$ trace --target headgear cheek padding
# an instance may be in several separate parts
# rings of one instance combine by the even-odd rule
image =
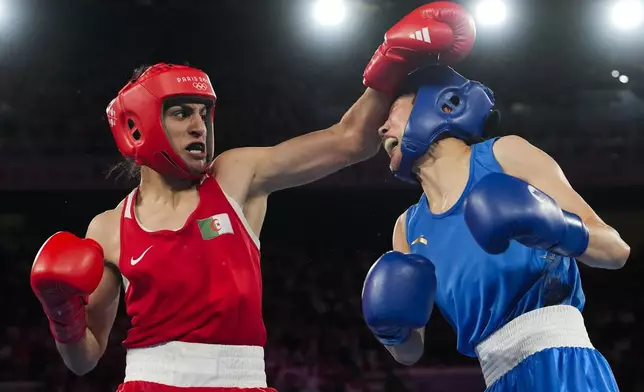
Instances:
[[[109,104],[106,111],[110,127],[118,148],[123,156],[134,159],[138,164],[148,166],[162,175],[177,178],[199,178],[207,172],[214,159],[214,112],[217,98],[207,74],[193,67],[160,63],[150,67],[135,80],[130,81]],[[171,144],[163,124],[163,105],[166,100],[180,97],[206,103],[207,110],[206,126],[207,130],[206,141],[206,169],[199,173],[192,172]]]
[[[462,139],[466,139],[476,136],[482,136],[489,116],[493,113],[494,101],[493,92],[483,84],[468,80],[447,66],[431,66],[421,70],[422,76],[420,86],[416,92],[414,104],[402,137],[401,148],[402,157],[398,167],[393,174],[398,178],[408,182],[418,183],[417,178],[413,171],[414,162],[425,154],[431,145],[441,134],[448,132],[452,136]]]

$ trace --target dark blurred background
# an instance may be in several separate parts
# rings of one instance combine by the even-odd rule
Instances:
[[[361,73],[389,26],[423,2],[410,0],[344,0],[346,15],[337,25],[323,25],[314,18],[314,0],[0,0],[0,283],[0,391],[113,391],[124,375],[124,350],[119,346],[129,322],[121,308],[107,353],[93,373],[78,378],[65,369],[56,351],[40,306],[28,287],[28,273],[37,249],[54,231],[67,230],[82,236],[92,216],[117,204],[135,184],[104,176],[120,159],[105,119],[105,108],[138,65],[159,62],[187,62],[208,72],[219,98],[215,126],[218,153],[238,146],[267,146],[304,133],[328,127],[336,122],[362,92]],[[644,215],[644,125],[644,29],[636,25],[637,7],[613,17],[616,1],[504,0],[507,19],[488,26],[486,16],[498,19],[503,11],[493,7],[491,13],[479,13],[480,0],[460,2],[477,15],[478,35],[475,51],[457,69],[467,77],[483,81],[495,90],[503,117],[502,133],[521,135],[557,159],[574,187],[632,247],[631,259],[623,271],[581,269],[588,301],[584,317],[593,342],[610,361],[622,391],[644,391],[641,329],[643,293],[640,288],[643,235],[636,233]],[[426,356],[413,368],[397,365],[371,335],[361,319],[360,294],[365,273],[376,258],[389,248],[394,219],[420,196],[420,190],[400,183],[389,174],[384,152],[377,157],[305,187],[273,194],[262,238],[266,322],[270,338],[266,350],[268,381],[281,391],[396,391],[471,392],[485,389],[477,361],[457,354],[453,332],[436,311],[427,329]]]

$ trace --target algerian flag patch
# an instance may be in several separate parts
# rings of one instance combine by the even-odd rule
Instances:
[[[232,234],[234,233],[230,219],[227,213],[218,214],[208,218],[200,220],[196,220],[201,233],[203,240],[209,240],[215,238],[223,234]]]

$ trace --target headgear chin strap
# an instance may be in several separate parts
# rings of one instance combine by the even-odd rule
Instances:
[[[493,112],[494,102],[493,92],[483,84],[468,80],[448,66],[431,66],[415,72],[409,78],[414,78],[421,74],[420,85],[416,93],[414,104],[404,131],[400,147],[402,156],[399,166],[393,173],[399,179],[413,183],[418,183],[417,175],[413,173],[414,162],[427,152],[431,144],[442,134],[446,132],[455,137],[462,139],[467,139],[473,136],[482,136],[487,120]]]
[[[136,163],[147,166],[161,174],[172,178],[199,179],[209,170],[214,158],[214,134],[213,127],[216,98],[208,75],[200,70],[186,66],[160,63],[149,67],[135,80],[130,81],[109,104],[106,111],[111,130],[119,150],[124,157],[134,159]],[[167,99],[184,97],[188,100],[193,99],[197,102],[205,102],[207,109],[206,126],[207,130],[206,141],[206,169],[202,172],[193,172],[173,147],[163,124],[163,104]]]

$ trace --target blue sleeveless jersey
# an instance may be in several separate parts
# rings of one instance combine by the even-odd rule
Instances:
[[[421,197],[418,203],[407,210],[406,221],[406,237],[412,253],[421,254],[434,263],[437,279],[436,305],[457,334],[457,348],[462,354],[475,357],[475,348],[480,342],[513,319],[522,314],[548,305],[563,304],[575,306],[581,311],[586,300],[582,290],[578,267],[574,259],[555,255],[546,251],[529,248],[513,241],[504,253],[497,255],[489,255],[476,243],[465,223],[463,212],[463,202],[473,187],[481,178],[490,173],[503,171],[493,154],[492,148],[496,138],[472,146],[469,179],[462,195],[452,208],[442,214],[431,214],[425,194]]]

